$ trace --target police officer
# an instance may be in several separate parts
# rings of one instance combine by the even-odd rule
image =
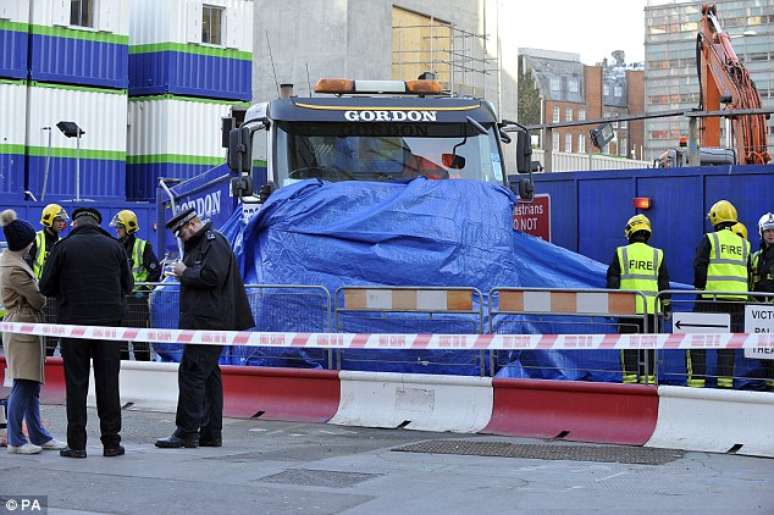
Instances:
[[[628,220],[624,230],[629,245],[618,247],[607,272],[607,289],[637,290],[645,293],[645,300],[638,296],[636,300],[636,313],[647,314],[648,326],[654,328],[656,311],[655,300],[658,292],[669,288],[669,279],[663,251],[648,245],[652,232],[651,221],[644,215],[638,214]],[[623,383],[655,383],[655,353],[651,350],[644,350],[644,359],[640,360],[639,351],[635,349],[622,350]],[[630,333],[643,332],[643,320],[639,318],[623,318],[619,327],[621,333]]]
[[[185,258],[174,265],[174,275],[180,280],[180,329],[245,330],[254,326],[254,322],[236,259],[226,239],[212,228],[210,223],[202,224],[193,208],[177,213],[166,226],[184,242]],[[171,448],[207,446],[220,447],[222,443],[222,420],[223,398],[221,374],[218,362],[223,347],[212,345],[185,345],[178,375],[179,393],[176,420],[177,429],[170,437],[157,440],[155,446],[162,448]]]
[[[53,246],[60,240],[60,235],[64,230],[69,219],[67,212],[61,205],[52,203],[45,206],[41,214],[40,223],[44,228],[36,232],[35,239],[28,255],[27,260],[37,280],[41,278],[44,266]],[[46,337],[46,356],[53,356],[59,342],[57,338]],[[52,306],[46,306],[45,311],[48,322],[54,322],[56,315]]]
[[[761,247],[752,256],[752,268],[751,291],[774,293],[774,213],[769,212],[760,217],[758,224],[758,229],[761,240]],[[767,384],[770,390],[774,389],[774,360],[763,360],[766,374]],[[761,300],[762,302],[773,303],[774,299],[770,297]]]
[[[125,311],[126,296],[134,287],[127,257],[122,245],[99,226],[102,220],[101,214],[94,208],[79,208],[73,211],[73,228],[69,235],[54,247],[45,266],[40,283],[40,291],[48,297],[56,297],[58,311],[58,323],[114,327],[119,326]],[[93,360],[97,408],[100,424],[103,456],[110,457],[124,455],[124,448],[120,445],[121,411],[119,392],[120,346],[119,342],[79,339],[62,339],[62,354],[65,373],[67,420],[67,448],[60,450],[60,456],[72,458],[86,458],[86,405],[89,382],[90,360]]]
[[[745,293],[748,288],[750,273],[750,244],[730,229],[738,223],[737,210],[728,200],[720,200],[712,206],[707,216],[715,231],[704,235],[698,247],[694,261],[694,285],[696,289],[712,292],[722,291],[731,293],[712,295],[702,295],[701,300],[696,303],[696,311],[731,314],[731,332],[742,332],[743,326]],[[690,350],[687,355],[688,387],[704,387],[706,383],[706,350]],[[721,388],[733,388],[734,349],[722,349],[718,351],[717,367],[718,371],[717,385]]]
[[[115,229],[118,239],[122,243],[130,261],[130,265],[135,287],[128,299],[127,308],[127,317],[122,324],[128,327],[148,327],[149,316],[148,295],[149,287],[137,286],[139,283],[158,282],[161,276],[161,268],[157,258],[154,254],[150,243],[135,236],[139,228],[136,214],[130,210],[121,210],[111,219],[110,226]],[[135,359],[139,361],[150,361],[150,347],[148,343],[134,342],[133,347]],[[121,350],[121,360],[130,360],[128,343],[123,343]]]

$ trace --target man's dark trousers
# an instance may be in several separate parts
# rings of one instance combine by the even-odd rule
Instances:
[[[68,424],[67,431],[67,442],[70,449],[84,450],[86,446],[87,398],[89,381],[90,359],[93,360],[96,396],[102,443],[104,448],[115,448],[120,444],[121,414],[119,387],[120,357],[120,343],[111,341],[68,339],[62,339],[62,354],[65,373],[66,389],[66,404]],[[120,321],[90,325],[120,326]]]
[[[204,439],[220,438],[222,429],[223,391],[221,373],[218,363],[222,350],[222,346],[196,345],[187,345],[184,349],[182,359],[178,370],[179,398],[176,419],[177,430],[176,435],[181,438],[199,435]]]

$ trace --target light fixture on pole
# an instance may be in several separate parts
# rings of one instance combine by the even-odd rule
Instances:
[[[57,128],[68,138],[76,138],[76,172],[75,183],[76,196],[75,201],[80,201],[80,140],[81,136],[85,134],[85,131],[78,126],[76,122],[63,121],[57,122]]]

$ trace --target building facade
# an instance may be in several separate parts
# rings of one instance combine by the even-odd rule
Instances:
[[[645,42],[645,112],[652,113],[675,109],[691,109],[698,107],[700,90],[696,62],[696,36],[700,29],[701,16],[701,2],[688,2],[673,0],[648,0],[645,10],[646,37]],[[774,106],[774,0],[716,0],[717,12],[723,29],[729,34],[734,50],[749,72],[757,88],[764,106]],[[646,159],[655,159],[666,150],[677,146],[680,137],[688,135],[688,120],[677,118],[665,118],[646,121]],[[769,152],[774,152],[774,116],[769,119]]]
[[[527,83],[520,86],[520,95],[531,100],[521,99],[520,122],[528,124],[547,124],[614,117],[642,112],[643,94],[643,73],[638,65],[626,65],[624,53],[616,50],[610,63],[606,58],[601,64],[591,66],[582,64],[578,54],[537,49],[521,48],[519,52],[519,78]],[[592,148],[588,126],[561,128],[552,131],[552,146],[554,151],[570,153],[601,153],[616,156],[640,159],[643,151],[643,128],[641,123],[614,122],[613,126],[616,138],[603,149]],[[523,113],[540,111],[538,118]],[[539,103],[539,110],[526,102]],[[530,82],[536,92],[530,93]]]

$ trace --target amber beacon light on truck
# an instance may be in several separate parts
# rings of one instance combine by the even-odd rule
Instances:
[[[429,80],[423,79],[406,81],[388,80],[356,80],[336,78],[321,78],[316,84],[314,89],[315,93],[340,95],[347,94],[397,94],[420,95],[439,95],[444,93],[440,82],[436,80]]]

